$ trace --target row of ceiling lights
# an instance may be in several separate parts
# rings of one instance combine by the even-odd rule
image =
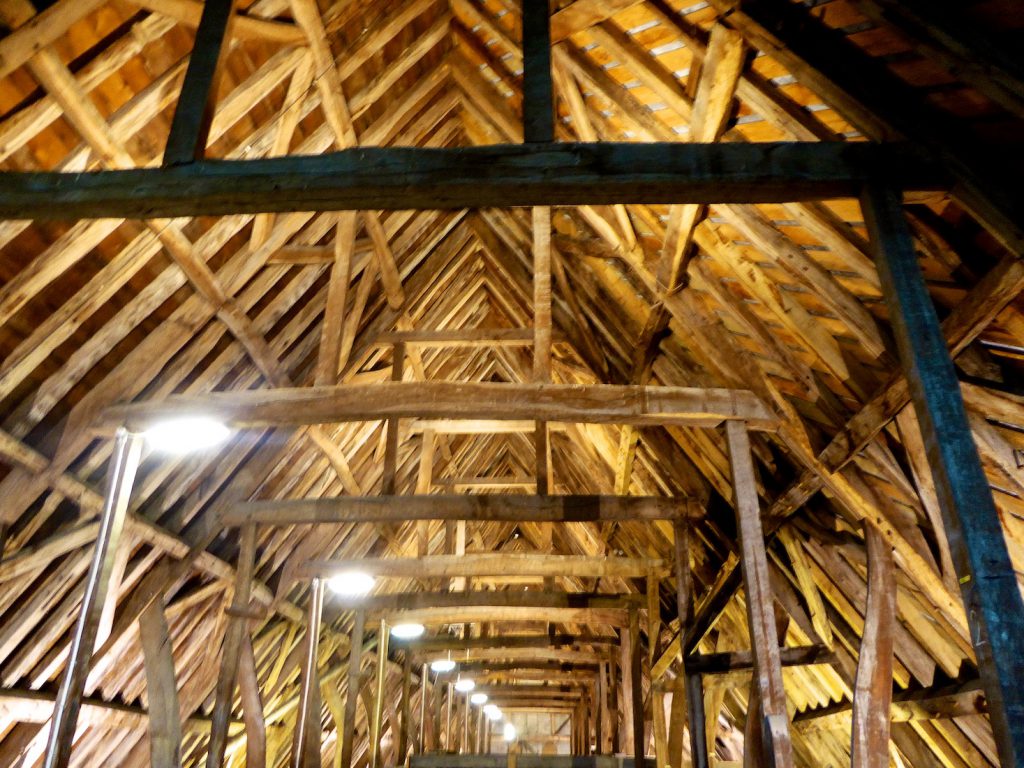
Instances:
[[[165,453],[180,454],[212,447],[226,440],[230,432],[227,426],[213,418],[202,416],[191,416],[157,423],[145,431],[144,437],[153,449]],[[338,573],[327,582],[334,593],[347,597],[359,597],[367,595],[376,582],[372,575],[356,571]],[[414,639],[425,633],[424,625],[416,623],[399,623],[390,628],[391,635],[399,639]],[[502,720],[502,712],[494,703],[487,704],[488,698],[485,693],[478,692],[469,697],[472,705],[483,706],[484,715],[491,721]],[[431,670],[440,674],[450,673],[458,667],[453,659],[438,659],[431,663]],[[475,681],[460,676],[454,684],[455,691],[467,693],[475,689]],[[513,723],[505,722],[503,730],[504,741],[515,741],[517,734]]]

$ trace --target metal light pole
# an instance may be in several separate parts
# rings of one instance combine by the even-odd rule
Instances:
[[[44,764],[45,768],[65,768],[68,764],[99,622],[108,593],[113,566],[121,541],[131,490],[140,460],[143,437],[121,428],[116,433],[115,448],[108,471],[106,495],[93,557],[87,577],[82,606],[74,631],[65,670],[55,704],[48,737]]]
[[[293,763],[296,768],[311,768],[319,763],[320,751],[320,738],[313,734],[314,728],[319,728],[320,711],[317,672],[318,644],[324,595],[324,584],[321,578],[313,578],[311,588],[307,633],[298,715],[293,753]]]

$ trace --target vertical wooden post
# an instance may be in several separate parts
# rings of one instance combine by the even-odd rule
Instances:
[[[675,570],[677,589],[677,608],[680,624],[680,638],[684,637],[690,624],[692,605],[692,580],[691,573],[688,522],[679,520],[674,522]],[[700,684],[696,686],[686,686],[674,692],[672,712],[678,713],[681,708],[676,705],[676,697],[681,695],[685,698],[689,729],[692,761],[694,768],[708,768],[709,762],[706,744],[703,697],[693,700],[693,693],[701,690]],[[679,765],[681,758],[681,738],[669,739],[675,750],[670,753],[673,766]],[[686,667],[686,649],[681,638],[680,647],[680,662],[683,676],[688,678]],[[673,734],[681,733],[682,723],[677,723],[674,717],[669,727]]]
[[[632,718],[632,743],[636,768],[643,768],[646,749],[642,684],[642,653],[640,641],[639,618],[637,610],[633,608],[630,612],[629,624],[630,652],[629,664],[630,668],[630,679],[629,694],[631,702]]]
[[[255,563],[256,549],[256,530],[254,525],[246,525],[241,530],[241,539],[233,602],[239,613],[230,616],[223,646],[221,665],[215,692],[215,702],[211,717],[211,733],[207,758],[207,768],[222,768],[227,740],[227,734],[239,657],[244,636],[248,631],[247,620],[241,613],[248,610],[248,606]]]
[[[600,754],[604,753],[602,725],[603,727],[603,700],[604,692],[602,682],[602,672],[601,663],[599,663],[595,675],[594,692],[594,729],[595,753]]]
[[[523,133],[525,143],[550,142],[554,141],[553,95],[551,64],[550,10],[549,0],[522,0],[523,98]]]
[[[427,750],[426,738],[427,708],[427,703],[429,679],[429,664],[423,663],[421,669],[420,712],[419,735],[417,752],[420,754],[425,754]]]
[[[347,693],[344,712],[344,723],[343,734],[339,734],[339,738],[343,738],[341,750],[340,768],[351,768],[352,762],[353,742],[360,684],[360,676],[361,660],[364,637],[365,613],[360,610],[355,612],[352,633],[350,639],[350,649],[347,676]]]
[[[313,768],[320,765],[321,737],[321,704],[319,692],[318,669],[318,648],[324,593],[324,581],[319,578],[314,578],[311,585],[310,600],[307,623],[307,628],[297,722],[293,746],[294,768]]]
[[[170,638],[162,601],[156,599],[144,610],[139,619],[139,631],[143,654],[149,715],[151,765],[155,768],[178,768],[181,764],[181,726],[174,663]]]
[[[378,633],[378,651],[375,693],[372,716],[370,726],[370,768],[378,768],[382,765],[381,758],[381,742],[384,699],[388,653],[389,637],[389,631],[386,621],[381,620]]]
[[[238,680],[242,703],[246,742],[245,764],[246,768],[267,768],[267,741],[266,726],[255,658],[250,635],[246,632],[243,636],[239,662]]]
[[[792,749],[787,726],[780,729],[779,717],[788,724],[785,695],[782,682],[778,635],[775,620],[751,449],[746,424],[736,421],[727,421],[726,428],[741,549],[741,564],[745,586],[748,618],[755,672],[763,709],[762,731],[766,755],[773,760],[775,768],[787,768],[793,764]]]
[[[234,16],[234,0],[207,0],[204,5],[178,102],[176,106],[164,155],[163,166],[186,164],[203,158],[209,131],[212,121],[221,65]]]
[[[87,576],[81,609],[75,626],[64,674],[56,700],[46,747],[45,768],[63,768],[68,765],[89,666],[95,643],[96,634],[108,590],[114,563],[118,553],[131,491],[141,454],[142,437],[119,428],[107,475],[107,489],[93,556]]]
[[[403,658],[402,677],[402,685],[400,707],[400,730],[392,736],[397,739],[396,765],[404,762],[408,751],[411,728],[411,708],[410,704],[411,686],[411,653],[407,648]]]
[[[879,532],[868,524],[864,527],[867,551],[868,585],[864,627],[856,671],[851,730],[851,768],[889,768],[890,711],[892,699],[893,677],[893,649],[896,615],[896,588],[892,550]]]
[[[861,204],[902,364],[923,437],[954,564],[959,580],[1000,761],[1005,765],[1024,765],[1024,606],[1004,536],[1002,524],[976,450],[959,389],[959,384],[934,308],[918,266],[899,191],[871,183],[862,191]]]
[[[632,754],[634,750],[633,733],[633,700],[631,694],[633,686],[632,678],[631,651],[631,641],[632,637],[628,627],[623,627],[620,631],[619,683],[616,689],[618,693],[619,727],[619,750],[627,754]]]
[[[551,209],[547,207],[534,207],[532,211],[534,275],[533,280],[534,295],[533,300],[534,311],[533,380],[537,383],[549,383],[551,378],[551,346],[552,342],[551,287]],[[535,456],[537,491],[538,495],[550,494],[550,448],[547,421],[537,421],[535,435]]]
[[[450,681],[446,687],[446,714],[445,737],[445,748],[447,752],[451,752],[455,751],[453,748],[452,725],[453,717],[453,703],[454,691],[452,683]]]
[[[399,417],[391,417],[387,419],[386,430],[386,445],[382,481],[382,494],[387,495],[395,494],[395,489],[400,423]],[[391,380],[395,382],[401,382],[404,374],[405,352],[405,342],[396,342],[393,346],[393,363]]]

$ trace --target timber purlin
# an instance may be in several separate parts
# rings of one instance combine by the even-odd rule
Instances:
[[[445,149],[363,147],[319,155],[247,160],[209,160],[172,168],[116,170],[76,173],[0,172],[0,217],[8,219],[153,218],[269,212],[420,209],[429,210],[519,206],[588,205],[627,203],[772,203],[856,197],[865,181],[878,178],[910,191],[948,190],[951,177],[927,153],[910,144],[832,143],[742,143],[618,144],[602,142],[491,146]]]

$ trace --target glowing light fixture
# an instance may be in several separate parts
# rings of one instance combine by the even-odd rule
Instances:
[[[505,722],[503,730],[503,737],[504,741],[509,742],[516,741],[517,733],[515,726],[509,722]]]
[[[502,713],[499,707],[494,704],[487,704],[483,710],[486,717],[492,721],[499,721],[502,717]]]
[[[444,673],[448,673],[454,670],[457,666],[455,661],[451,659],[438,659],[431,663],[430,667],[433,672],[441,674]]]
[[[211,447],[224,441],[230,433],[229,427],[214,419],[203,415],[178,418],[156,423],[144,432],[144,436],[152,448],[162,452],[179,454]]]
[[[414,639],[424,634],[425,628],[422,624],[408,623],[394,625],[390,631],[392,636],[399,639]]]
[[[374,578],[368,574],[357,571],[348,571],[334,575],[328,579],[328,585],[335,594],[350,597],[359,597],[367,594],[372,588],[375,582]]]
[[[487,694],[480,692],[472,694],[470,698],[470,702],[475,705],[482,705],[486,703],[488,699]]]
[[[475,681],[468,678],[461,678],[454,683],[455,690],[463,693],[471,691],[475,688]]]

